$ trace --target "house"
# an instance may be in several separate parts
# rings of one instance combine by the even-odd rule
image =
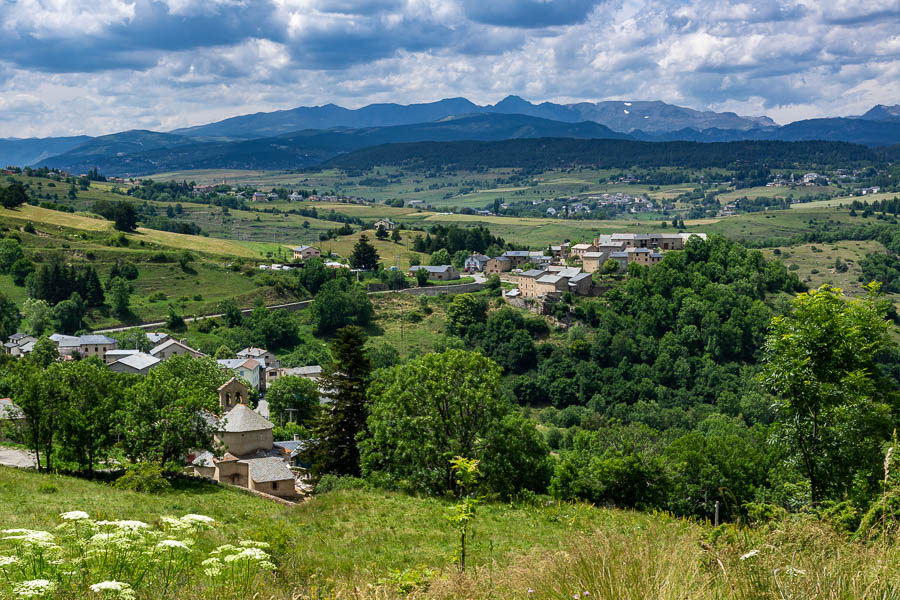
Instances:
[[[252,201],[257,202],[263,202],[267,201],[267,196],[265,193],[261,192],[255,192],[252,196]]]
[[[32,348],[37,339],[33,336],[28,335],[21,333],[15,333],[9,337],[9,341],[4,344],[4,353],[9,355],[18,357],[30,353]]]
[[[474,253],[465,260],[464,268],[466,272],[480,272],[485,269],[490,258],[482,254]]]
[[[137,354],[141,351],[137,349],[116,349],[114,350],[110,350],[106,352],[105,363],[109,365],[123,358]]]
[[[165,360],[173,356],[179,355],[188,355],[197,358],[204,357],[206,355],[188,346],[182,342],[173,339],[169,339],[150,350],[151,355],[160,359]]]
[[[547,274],[547,271],[540,269],[535,269],[521,272],[517,277],[518,283],[518,288],[519,292],[522,297],[537,297],[536,282],[539,278]]]
[[[550,249],[552,254],[554,258],[559,259],[565,258],[568,254],[569,248],[569,243],[563,243],[563,244],[551,246]]]
[[[385,218],[377,221],[374,224],[374,228],[376,231],[380,228],[382,228],[386,231],[393,231],[396,226],[396,224],[389,219]]]
[[[507,251],[503,253],[502,257],[506,258],[510,260],[511,268],[516,268],[529,261],[530,255],[529,251]]]
[[[252,358],[262,362],[266,368],[276,368],[280,367],[280,363],[274,353],[262,348],[247,347],[237,352],[236,356],[243,359]]]
[[[557,211],[556,209],[552,207],[548,207],[546,210],[546,213],[551,216],[555,216],[557,215]]]
[[[442,281],[455,280],[460,278],[460,275],[456,268],[451,265],[429,266],[421,265],[417,265],[410,268],[408,274],[413,277],[417,271],[422,270],[427,271],[429,280],[438,280]]]
[[[537,296],[558,294],[567,291],[567,286],[568,278],[560,274],[547,273],[538,278],[535,282],[535,295]]]
[[[628,258],[628,254],[625,252],[612,252],[609,256],[609,260],[614,260],[619,263],[619,272],[623,271],[627,268]]]
[[[607,253],[600,251],[593,252],[585,252],[582,256],[582,269],[587,273],[591,273],[600,270],[606,259]]]
[[[12,402],[10,398],[0,398],[0,441],[5,440],[8,436],[13,435],[25,424],[25,416],[21,408]]]
[[[265,376],[262,363],[255,359],[249,358],[245,359],[239,358],[234,359],[223,359],[217,360],[218,365],[231,370],[241,377],[248,381],[253,388],[258,390],[265,389]]]
[[[245,403],[238,403],[225,413],[219,424],[215,437],[216,442],[222,445],[228,453],[236,456],[249,455],[261,451],[269,452],[273,445],[273,424],[255,412]]]
[[[570,252],[571,255],[578,258],[582,258],[586,252],[594,252],[598,249],[592,244],[584,243],[579,243],[581,244],[576,244],[571,247]]]
[[[143,375],[147,375],[150,370],[162,362],[162,360],[154,356],[142,352],[138,352],[119,359],[109,365],[110,370],[117,373],[127,373]]]
[[[489,259],[484,272],[490,274],[497,274],[510,271],[512,268],[512,263],[510,259],[504,256]]]
[[[297,495],[295,477],[283,459],[279,457],[268,457],[241,459],[227,453],[222,459],[213,459],[215,467],[213,478],[217,481],[234,485],[270,495],[293,500]]]
[[[592,284],[592,277],[590,273],[582,272],[573,277],[569,278],[567,284],[569,293],[570,292],[577,295],[589,295]]]
[[[537,265],[548,265],[552,260],[552,256],[548,256],[544,255],[543,251],[530,251],[527,263],[528,262]]]
[[[106,352],[117,348],[117,340],[104,335],[93,334],[95,335],[83,335],[78,337],[79,345],[79,351],[82,357],[86,358],[91,356],[95,356],[105,361]]]
[[[147,338],[153,346],[157,346],[173,338],[169,334],[162,332],[147,332],[146,335]]]
[[[293,258],[296,260],[305,260],[312,257],[321,257],[321,253],[320,250],[314,247],[306,245],[302,245],[293,249]]]
[[[302,195],[295,193],[293,193],[289,195],[289,200],[294,202],[298,202],[303,200],[304,199]]]

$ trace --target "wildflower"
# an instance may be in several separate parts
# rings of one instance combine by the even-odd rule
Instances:
[[[266,542],[262,542],[250,540],[243,540],[239,542],[242,547],[253,547],[257,548],[266,549],[270,547],[270,544]]]
[[[215,524],[215,520],[212,518],[204,515],[196,514],[188,514],[180,518],[181,521],[190,525],[202,527],[206,526],[210,527]]]
[[[124,600],[132,600],[136,597],[134,591],[128,583],[112,580],[90,585],[91,591],[98,594],[102,594],[118,598]]]
[[[792,566],[788,566],[784,568],[784,572],[788,575],[796,577],[806,575],[806,570],[798,569]]]
[[[115,520],[111,521],[100,521],[96,524],[103,526],[110,526],[121,529],[134,531],[140,529],[147,528],[148,524],[144,522],[136,520]]]
[[[527,591],[528,594],[534,594],[534,589],[530,588]]]
[[[739,560],[743,561],[747,559],[751,558],[759,554],[759,550],[758,549],[754,549],[741,556]]]
[[[187,544],[181,541],[172,539],[164,539],[157,544],[157,548],[169,548],[176,549],[190,550]]]
[[[226,544],[218,547],[213,551],[211,553],[212,555],[225,554],[232,552],[237,552],[241,550],[241,548],[235,546],[230,544]]]
[[[20,560],[14,556],[0,556],[0,568],[6,567],[17,563]]]
[[[51,548],[55,548],[54,537],[51,533],[40,530],[16,529],[4,530],[4,533],[11,534],[4,537],[5,540],[12,540],[29,547]]]
[[[219,559],[215,558],[210,558],[201,562],[201,566],[206,567],[203,573],[209,577],[216,577],[221,573],[222,569],[222,564]]]
[[[56,589],[56,584],[46,579],[38,579],[36,580],[24,581],[13,586],[13,593],[18,596],[25,597],[42,597],[50,594]]]
[[[89,519],[88,513],[83,511],[76,510],[62,513],[59,515],[61,519],[69,521],[75,521]]]
[[[166,515],[160,517],[160,521],[166,529],[176,530],[183,530],[188,529],[192,526],[191,523],[182,520],[176,517]]]

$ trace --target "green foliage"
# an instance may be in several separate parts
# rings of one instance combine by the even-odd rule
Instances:
[[[448,250],[444,248],[441,248],[433,253],[430,258],[430,266],[439,266],[452,264],[452,258]],[[463,262],[465,259],[463,257]]]
[[[486,321],[487,304],[485,300],[470,294],[460,294],[455,296],[447,308],[447,319],[446,326],[448,334],[464,337],[468,334],[469,329],[475,325]]]
[[[812,292],[801,294],[794,300],[794,312],[787,316],[775,316],[764,348],[765,368],[759,377],[765,388],[777,398],[778,426],[775,439],[783,446],[809,481],[812,500],[839,499],[848,491],[857,475],[867,479],[877,478],[881,443],[887,438],[891,421],[891,408],[879,379],[876,358],[886,342],[889,324],[885,317],[887,305],[878,297],[878,286],[872,284],[865,299],[849,301],[843,298],[841,289],[824,286]]]
[[[13,238],[4,238],[0,240],[0,273],[9,273],[13,265],[18,261],[24,258],[24,252],[19,241]]]
[[[126,316],[130,314],[130,298],[132,290],[131,285],[122,277],[117,277],[111,280],[108,293],[111,307],[116,314],[120,316]]]
[[[428,271],[424,269],[417,269],[414,273],[416,281],[417,287],[424,287],[427,285],[429,276]]]
[[[466,545],[469,527],[474,517],[479,500],[469,495],[470,491],[475,488],[480,473],[478,460],[457,456],[449,461],[451,465],[451,469],[455,476],[455,481],[461,501],[449,508],[445,517],[450,524],[457,532],[459,543],[457,550],[458,563],[458,570],[461,574],[465,570],[466,562]]]
[[[374,369],[388,368],[400,362],[400,357],[399,353],[395,347],[386,343],[375,345],[370,345],[367,349],[367,354],[373,365]]]
[[[186,328],[186,324],[183,316],[177,312],[173,306],[170,306],[166,317],[165,324],[166,328],[173,331],[184,331]]]
[[[511,405],[499,394],[499,366],[480,354],[458,350],[450,350],[441,354],[429,354],[405,364],[378,372],[369,390],[370,414],[368,420],[368,432],[360,438],[363,471],[367,477],[391,486],[421,492],[444,494],[454,489],[454,477],[448,460],[454,456],[470,456],[482,462],[485,488],[499,494],[508,495],[526,487],[540,492],[546,487],[549,470],[546,445],[532,424],[513,414]]]
[[[293,421],[300,424],[306,423],[314,417],[319,404],[319,393],[317,384],[309,378],[289,376],[284,376],[279,378],[267,388],[266,399],[269,404],[270,412],[273,417],[279,417],[285,421]]]
[[[71,335],[82,329],[86,310],[86,306],[81,297],[77,292],[73,292],[69,299],[60,302],[53,307],[53,316],[57,323],[59,329],[62,333]]]
[[[378,263],[379,259],[378,253],[365,234],[361,234],[354,246],[353,251],[349,259],[352,266],[357,269],[371,270],[375,269]]]
[[[225,321],[226,326],[230,328],[240,326],[243,320],[243,315],[233,298],[228,298],[219,303],[219,310],[222,314]]]
[[[0,203],[3,207],[8,209],[15,208],[27,202],[28,198],[25,188],[21,183],[15,182],[5,188],[0,188]]]
[[[22,313],[27,322],[26,332],[30,335],[40,337],[49,328],[52,316],[52,311],[46,301],[27,298],[23,304]]]
[[[22,258],[14,262],[10,268],[10,272],[14,285],[22,287],[25,286],[28,276],[35,272],[35,264],[26,258]]]
[[[0,339],[7,340],[9,336],[17,332],[21,319],[21,315],[15,303],[0,291]]]
[[[113,482],[115,488],[137,492],[157,494],[170,491],[172,487],[170,483],[165,477],[165,473],[161,465],[151,462],[141,462],[126,467],[126,472]]]
[[[319,333],[331,333],[348,325],[366,326],[374,315],[374,309],[367,295],[364,290],[345,279],[337,279],[328,282],[323,286],[308,309],[309,319]]]
[[[348,475],[341,475],[325,474],[318,481],[315,488],[315,494],[322,494],[333,491],[342,490],[356,490],[365,489],[369,487],[365,479]]]
[[[305,454],[316,478],[328,474],[360,476],[360,453],[356,440],[366,431],[368,411],[366,396],[372,369],[372,365],[364,349],[366,338],[360,327],[348,326],[339,330],[330,347],[334,361],[325,368],[319,379],[320,386],[325,390],[329,400],[313,425],[313,437],[316,441]]]

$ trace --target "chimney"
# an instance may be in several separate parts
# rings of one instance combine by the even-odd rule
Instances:
[[[300,441],[299,438],[299,434],[295,433],[293,435],[293,441]]]

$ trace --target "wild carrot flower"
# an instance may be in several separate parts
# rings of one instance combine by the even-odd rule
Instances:
[[[43,548],[55,548],[54,539],[54,535],[46,531],[39,530],[17,529],[3,530],[3,533],[10,534],[2,538],[4,539],[20,543],[28,547]]]
[[[75,521],[88,519],[90,518],[87,512],[83,511],[75,510],[62,513],[59,515],[61,519],[69,521]]]
[[[100,521],[96,523],[101,526],[111,526],[119,529],[130,530],[132,531],[142,529],[149,527],[148,523],[136,520],[114,520],[110,521]]]
[[[187,544],[181,541],[172,539],[164,539],[157,544],[157,548],[161,548],[162,549],[167,548],[187,550],[191,550],[190,549]]]
[[[215,520],[212,518],[204,515],[196,514],[187,514],[179,519],[183,522],[193,526],[206,527],[210,527],[215,524]]]
[[[36,579],[15,584],[13,587],[13,593],[18,596],[23,597],[42,597],[51,594],[55,589],[57,584],[45,579]]]
[[[111,580],[90,585],[90,590],[97,594],[103,594],[104,596],[118,598],[122,600],[133,600],[136,594],[129,584],[122,582]]]
[[[192,524],[170,515],[165,515],[160,517],[160,521],[163,525],[165,529],[169,529],[177,531],[188,529],[193,526]]]
[[[0,569],[5,567],[10,566],[19,562],[18,558],[14,556],[0,556]]]

